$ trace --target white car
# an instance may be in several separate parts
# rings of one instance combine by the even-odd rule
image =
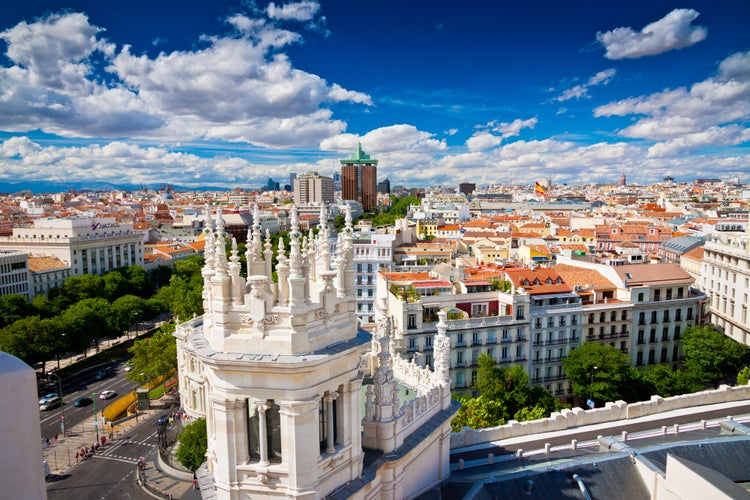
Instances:
[[[41,405],[45,404],[49,399],[59,396],[55,393],[50,393],[44,396],[39,400],[39,404]]]
[[[127,373],[128,372],[132,370],[134,366],[132,362],[128,362],[130,363],[127,363],[124,369]]]
[[[53,408],[61,405],[62,402],[58,395],[54,395],[45,401],[41,403],[39,409],[43,411],[49,410]]]
[[[100,393],[99,398],[103,400],[109,399],[115,396],[116,392],[112,390],[105,390]]]

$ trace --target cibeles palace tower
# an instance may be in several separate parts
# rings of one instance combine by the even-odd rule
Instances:
[[[203,301],[205,314],[178,325],[176,331],[181,401],[190,418],[206,418],[208,438],[206,461],[197,473],[203,497],[226,499],[273,498],[368,498],[397,499],[417,495],[438,485],[449,476],[450,421],[458,407],[451,399],[448,363],[450,347],[444,319],[435,341],[435,371],[423,368],[393,355],[391,322],[386,316],[386,304],[378,304],[378,319],[373,334],[360,329],[356,321],[351,213],[347,210],[345,229],[335,238],[327,224],[327,209],[322,207],[317,236],[300,234],[297,211],[292,207],[289,249],[280,239],[276,266],[272,264],[273,252],[268,234],[262,235],[260,225],[253,225],[247,238],[246,268],[242,270],[235,240],[228,255],[221,212],[207,217]]]

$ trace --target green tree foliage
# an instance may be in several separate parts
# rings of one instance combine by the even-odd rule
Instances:
[[[457,398],[461,405],[457,415],[451,423],[453,432],[458,432],[467,426],[473,429],[492,427],[506,423],[505,417],[507,410],[500,401],[493,400],[482,395],[478,397],[474,398],[468,395],[462,395]]]
[[[69,341],[73,350],[82,351],[88,347],[93,342],[102,337],[108,337],[116,332],[112,324],[111,307],[109,302],[102,298],[86,298],[72,305],[61,316],[62,324],[71,340]]]
[[[747,385],[750,380],[750,366],[747,366],[740,371],[737,376],[737,385]]]
[[[143,384],[159,376],[172,374],[177,368],[176,340],[172,334],[175,328],[173,323],[164,324],[152,337],[136,340],[128,350],[134,356],[131,360],[134,368],[125,375],[128,379],[138,383]]]
[[[0,328],[7,326],[20,319],[37,314],[39,313],[34,306],[28,300],[25,296],[16,294],[0,295]]]
[[[705,384],[712,384],[717,385],[723,378],[735,375],[748,357],[748,347],[735,341],[718,331],[713,326],[701,327],[695,326],[686,329],[683,339],[683,351],[685,359],[684,363],[685,369],[692,373],[700,381]]]
[[[191,471],[195,472],[205,460],[205,455],[207,451],[207,430],[205,418],[200,418],[189,424],[184,427],[178,438],[179,442],[178,448],[176,452],[176,456],[179,462]]]
[[[419,200],[417,197],[413,196],[402,197],[392,196],[391,201],[392,203],[390,209],[386,212],[378,214],[365,213],[361,218],[372,220],[373,226],[386,226],[393,225],[397,219],[403,218],[407,214],[410,204],[418,204]]]
[[[703,389],[703,384],[690,371],[682,369],[673,370],[667,365],[660,364],[650,366],[641,371],[640,374],[651,394],[666,397],[690,393]]]
[[[452,424],[452,429],[457,432],[466,426],[473,428],[491,427],[504,424],[509,420],[540,418],[548,416],[551,412],[560,410],[561,406],[555,397],[548,391],[541,387],[529,385],[530,379],[522,366],[514,366],[509,368],[496,366],[494,360],[484,353],[478,360],[479,369],[474,387],[482,393],[476,398],[466,395],[456,397],[463,404]]]
[[[580,347],[571,351],[563,361],[563,367],[568,377],[572,382],[573,393],[580,398],[587,398],[591,396],[594,401],[600,403],[622,399],[632,401],[640,399],[641,391],[633,390],[639,387],[639,379],[637,371],[630,363],[626,355],[614,347],[594,342],[584,342]]]
[[[101,298],[105,296],[105,282],[103,276],[93,275],[81,275],[68,277],[61,287],[51,290],[49,294],[52,299],[59,295],[66,297],[73,303],[89,298]]]
[[[146,314],[149,308],[146,300],[134,295],[124,295],[114,300],[111,305],[111,321],[116,331],[122,331],[127,330],[137,321],[145,319],[152,315]]]

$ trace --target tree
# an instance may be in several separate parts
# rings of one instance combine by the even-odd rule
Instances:
[[[683,340],[683,351],[685,359],[684,367],[704,384],[712,384],[716,387],[723,378],[735,375],[748,357],[749,348],[743,344],[737,342],[717,330],[712,326],[704,327],[694,326],[686,329]]]
[[[128,329],[137,321],[146,319],[149,315],[145,314],[147,309],[146,305],[147,301],[135,295],[125,295],[118,298],[111,304],[112,320],[113,325],[118,333]]]
[[[102,298],[87,298],[72,305],[60,316],[64,326],[71,338],[71,344],[75,350],[84,351],[92,342],[97,343],[99,338],[110,337],[113,332],[111,311],[111,307],[108,301]]]
[[[134,355],[132,359],[133,367],[125,377],[142,385],[159,376],[172,374],[177,368],[176,340],[172,334],[175,328],[174,323],[168,323],[159,328],[151,337],[138,340],[127,351]]]
[[[737,385],[747,385],[750,380],[750,366],[747,366],[740,371],[737,376]]]
[[[476,399],[464,394],[456,397],[463,404],[452,424],[453,431],[459,431],[465,426],[475,428],[491,427],[504,424],[510,419],[524,419],[548,417],[551,412],[560,410],[561,406],[555,397],[547,390],[541,387],[529,385],[530,378],[522,366],[498,367],[493,359],[484,353],[478,360],[479,367],[474,388],[482,392]]]
[[[205,460],[205,455],[207,451],[207,434],[206,419],[200,418],[184,427],[178,438],[179,442],[178,448],[176,452],[176,457],[181,464],[190,470],[194,472],[198,469]]]
[[[493,427],[507,423],[505,417],[507,410],[500,401],[493,400],[483,395],[476,398],[466,395],[457,397],[461,405],[456,416],[451,423],[452,432],[460,432],[465,426],[474,429]]]
[[[614,401],[624,398],[632,392],[631,388],[638,378],[637,373],[630,363],[626,355],[612,346],[593,342],[584,342],[580,347],[571,351],[563,361],[563,367],[568,377],[572,382],[573,393],[580,398],[591,398],[595,401],[603,402]],[[632,399],[633,395],[625,400]]]
[[[652,395],[658,395],[664,397],[669,397],[677,395],[691,393],[702,389],[703,385],[690,371],[682,369],[673,370],[667,365],[659,364],[650,366],[640,372],[642,378]]]
[[[18,320],[38,313],[34,307],[25,296],[16,294],[9,294],[0,296],[0,328],[7,326]]]

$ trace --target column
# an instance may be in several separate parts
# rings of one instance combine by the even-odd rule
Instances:
[[[327,427],[326,438],[326,453],[331,454],[335,452],[334,433],[335,435],[334,422],[335,417],[333,403],[338,396],[338,392],[334,391],[328,391],[324,397],[326,405],[326,421]]]
[[[263,466],[269,465],[268,454],[267,429],[266,422],[266,417],[265,413],[268,408],[268,404],[265,401],[261,402],[255,402],[254,405],[255,410],[258,411],[259,431],[258,430],[260,458],[259,464]]]

